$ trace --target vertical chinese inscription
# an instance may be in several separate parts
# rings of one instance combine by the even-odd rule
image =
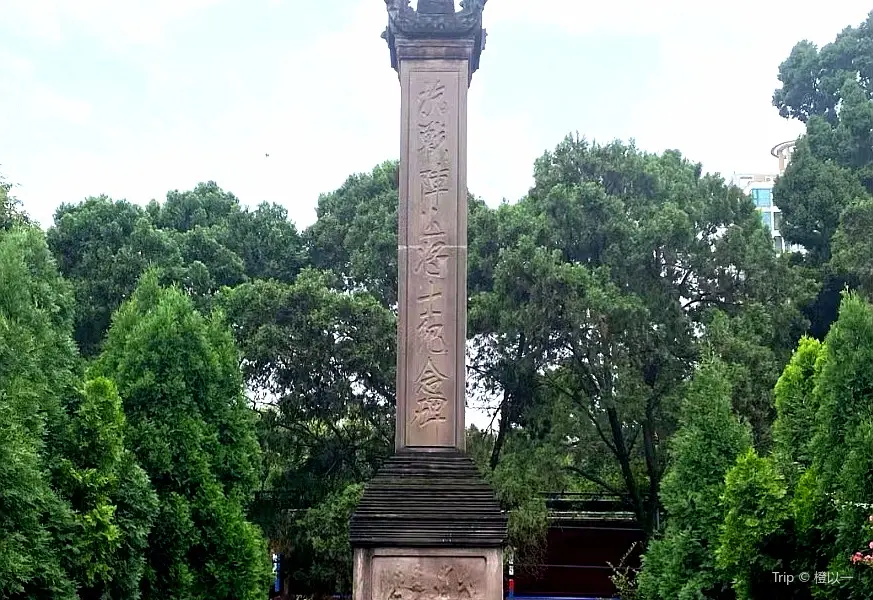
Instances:
[[[446,283],[452,272],[447,225],[452,226],[457,219],[445,219],[457,205],[450,196],[452,178],[448,120],[450,116],[446,86],[440,78],[424,80],[415,98],[414,115],[417,134],[415,147],[418,182],[418,194],[412,196],[418,206],[410,206],[410,218],[416,221],[412,228],[415,238],[409,241],[414,248],[412,270],[419,292],[416,297],[415,355],[420,358],[413,387],[415,406],[411,422],[420,429],[446,422],[448,405],[452,394],[447,388],[454,383],[448,373],[451,358],[446,337],[447,312],[453,308],[447,292]]]
[[[429,355],[443,355],[448,354],[448,347],[444,337],[445,325],[441,308],[444,294],[435,283],[429,280],[427,291],[418,297],[418,302],[421,306],[418,314],[419,320],[417,332],[420,343],[419,348]]]
[[[417,405],[413,420],[423,427],[427,424],[446,421],[444,410],[447,400],[443,387],[448,377],[440,371],[434,363],[432,357],[428,356],[425,365],[416,381],[415,392]]]

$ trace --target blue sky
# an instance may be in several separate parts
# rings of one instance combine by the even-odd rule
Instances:
[[[388,20],[381,0],[1,0],[0,13],[0,172],[18,186],[14,192],[41,223],[49,224],[56,205],[103,193],[141,203],[211,178],[252,206],[264,200],[282,203],[301,228],[313,222],[318,194],[337,188],[348,175],[397,156],[399,143],[399,86],[380,33]],[[600,141],[635,138],[640,146],[653,152],[675,147],[713,171],[773,171],[769,147],[801,132],[800,125],[781,119],[770,103],[778,66],[798,39],[827,43],[845,26],[860,24],[871,7],[868,0],[839,0],[822,9],[820,3],[765,0],[702,1],[686,0],[585,2],[581,0],[491,0],[485,10],[488,45],[470,91],[469,188],[492,204],[522,197],[532,182],[532,161],[573,130]]]

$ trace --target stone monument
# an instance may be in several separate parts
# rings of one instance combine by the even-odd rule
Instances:
[[[464,0],[457,12],[453,0],[419,0],[415,11],[408,0],[386,0],[390,24],[383,35],[389,45],[392,67],[398,71],[401,89],[401,139],[399,227],[398,235],[399,301],[397,392],[395,453],[368,484],[349,526],[354,555],[353,600],[502,600],[503,564],[502,548],[506,537],[506,519],[491,490],[464,451],[467,224],[467,90],[485,44],[482,16],[485,0]]]

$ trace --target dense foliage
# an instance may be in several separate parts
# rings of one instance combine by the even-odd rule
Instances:
[[[159,288],[155,277],[146,279],[116,319],[105,354],[86,373],[72,337],[75,309],[71,287],[61,278],[41,230],[17,224],[0,233],[0,467],[0,530],[0,592],[7,598],[133,599],[138,598],[260,598],[265,590],[269,564],[263,537],[244,517],[260,465],[253,416],[245,404],[235,348],[229,332],[217,320],[205,321],[180,291]]]
[[[270,278],[290,282],[303,263],[301,241],[284,208],[264,203],[254,210],[242,207],[236,197],[209,181],[188,192],[169,192],[165,204],[153,202],[145,209],[123,200],[115,201],[104,196],[89,198],[78,204],[62,204],[55,214],[55,223],[47,232],[48,243],[57,259],[62,273],[72,283],[77,301],[75,338],[86,356],[96,355],[109,325],[112,314],[133,292],[141,275],[149,268],[155,268],[164,283],[176,283],[194,298],[199,308],[208,308],[208,298],[222,286],[239,284],[251,278]]]
[[[670,444],[671,464],[662,482],[660,492],[667,522],[663,535],[650,544],[645,556],[639,591],[642,599],[675,598],[682,600],[696,598],[725,598],[723,584],[716,575],[715,562],[719,528],[723,520],[720,499],[725,490],[725,475],[734,463],[734,457],[750,447],[750,433],[737,419],[731,406],[731,388],[728,369],[717,360],[707,359],[699,368],[683,397],[679,427]]]
[[[13,228],[0,232],[0,395],[0,538],[0,588],[5,596],[13,598],[75,598],[75,580],[67,560],[67,553],[74,548],[74,514],[71,506],[53,485],[51,471],[57,453],[50,443],[54,434],[63,430],[66,424],[63,407],[65,394],[74,392],[75,348],[70,337],[73,307],[67,287],[58,275],[41,233],[33,229]]]
[[[848,294],[823,344],[806,337],[801,343],[776,386],[778,416],[774,425],[774,450],[765,457],[751,449],[707,457],[706,465],[721,465],[721,475],[712,479],[715,489],[700,478],[705,469],[699,465],[685,482],[684,495],[697,498],[698,513],[671,516],[663,538],[650,544],[639,583],[644,598],[662,599],[692,597],[752,599],[779,597],[860,600],[873,594],[873,573],[855,555],[862,556],[870,541],[869,526],[870,500],[873,489],[873,467],[870,456],[873,426],[873,385],[869,367],[873,345],[873,305],[855,295]],[[695,541],[691,551],[664,550],[676,537],[674,529],[697,533],[686,539]],[[706,587],[698,587],[704,596],[682,595],[677,584],[706,576]],[[809,574],[810,580],[789,589],[773,573]],[[661,496],[669,513],[669,492],[665,481]],[[673,469],[681,469],[681,458],[677,457]],[[710,444],[719,437],[711,433]]]
[[[873,592],[863,553],[870,541],[871,444],[869,363],[873,337],[873,307],[861,296],[843,291],[852,286],[869,297],[871,289],[869,250],[872,229],[866,212],[873,198],[873,70],[873,12],[860,27],[847,27],[834,42],[820,49],[806,41],[799,43],[778,70],[782,86],[773,96],[781,115],[806,122],[806,134],[799,139],[790,164],[775,186],[775,200],[783,215],[782,233],[787,241],[804,247],[791,260],[819,285],[819,293],[810,301],[794,296],[810,321],[809,337],[802,338],[776,385],[771,445],[727,453],[733,467],[712,480],[721,487],[716,491],[701,480],[686,480],[686,493],[705,496],[710,507],[696,514],[671,515],[667,482],[661,488],[661,498],[669,518],[665,532],[649,545],[639,579],[641,596],[654,599],[691,598],[869,598]],[[694,545],[665,549],[678,541],[677,531],[693,532]],[[773,575],[806,573],[810,581],[791,585]],[[676,456],[670,469],[680,469],[682,456]],[[698,479],[705,470],[701,467],[693,472]]]
[[[803,261],[823,283],[820,295],[805,309],[812,322],[811,332],[818,338],[824,337],[836,315],[840,293],[847,283],[852,286],[862,283],[869,292],[873,283],[870,241],[873,237],[873,138],[873,62],[870,57],[873,44],[873,17],[873,11],[859,27],[847,27],[834,41],[820,49],[808,41],[799,42],[779,68],[780,87],[772,100],[782,116],[797,119],[806,124],[806,134],[799,139],[790,164],[775,186],[774,198],[783,215],[781,230],[786,241],[803,245],[806,251]]]
[[[0,444],[2,448],[0,504],[4,544],[0,559],[0,588],[8,598],[48,597],[61,598],[79,598],[136,598],[144,565],[142,555],[157,503],[147,477],[125,445],[125,421],[120,400],[112,383],[102,378],[84,382],[71,336],[73,307],[70,291],[58,274],[41,232],[32,228],[14,228],[0,234],[0,326],[4,334],[0,343]]]
[[[181,599],[232,598],[253,600],[262,596],[270,568],[263,536],[244,516],[256,483],[259,453],[252,414],[246,406],[233,338],[217,312],[209,320],[196,311],[191,300],[179,290],[160,288],[155,274],[149,273],[115,316],[102,354],[91,370],[117,382],[130,425],[127,431],[136,455],[154,485],[160,504],[146,552],[147,569],[141,585],[144,600],[172,597]]]

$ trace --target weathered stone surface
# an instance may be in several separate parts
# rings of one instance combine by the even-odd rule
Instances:
[[[498,549],[429,549],[401,548],[397,549],[355,550],[355,569],[366,575],[356,580],[353,592],[353,600],[502,600],[502,555]]]
[[[402,136],[400,186],[400,211],[398,239],[400,317],[398,331],[398,402],[396,450],[411,449],[464,448],[466,303],[466,132],[464,127],[466,107],[466,60],[410,60],[403,62],[401,69],[402,117]]]
[[[472,547],[485,548],[502,546],[506,536],[506,517],[488,484],[484,482],[477,468],[470,458],[455,450],[425,453],[401,452],[390,458],[366,486],[364,494],[350,522],[350,538],[354,547]]]
[[[419,14],[453,14],[455,11],[454,0],[418,0],[416,9]]]

